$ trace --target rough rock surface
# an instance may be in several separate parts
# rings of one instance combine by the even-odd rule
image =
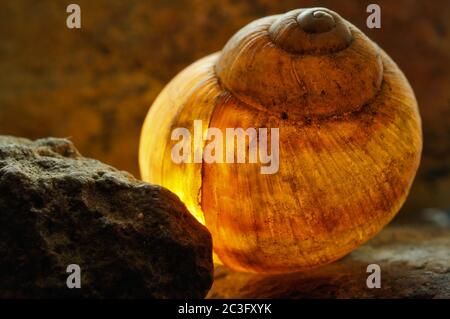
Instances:
[[[421,110],[425,140],[421,167],[404,211],[415,212],[428,207],[450,208],[450,146],[448,142],[450,134],[450,62],[450,0],[379,0],[375,1],[363,0],[286,0],[282,1],[264,0],[170,0],[78,0],[82,13],[82,28],[78,30],[66,28],[66,6],[71,2],[48,0],[11,0],[0,2],[0,74],[8,74],[0,77],[0,133],[35,138],[42,136],[71,136],[82,153],[138,175],[137,154],[140,130],[149,107],[164,86],[182,69],[196,60],[221,49],[232,35],[250,21],[265,16],[282,13],[299,7],[324,6],[334,10],[353,23],[386,50],[405,73],[415,91]],[[380,4],[382,13],[382,29],[370,29],[366,27],[367,6],[372,3]]]
[[[35,141],[0,136],[0,298],[90,297],[99,298],[201,298],[205,296],[212,282],[211,238],[209,232],[192,217],[178,198],[166,189],[138,181],[126,172],[121,172],[98,161],[82,157],[69,140],[48,138]],[[78,264],[81,268],[81,289],[68,289],[66,267],[70,264]]]
[[[214,284],[207,298],[450,298],[450,214],[446,212],[434,212],[411,224],[395,223],[390,225],[366,245],[362,246],[340,261],[308,272],[270,276],[235,272],[222,266],[216,269]],[[371,274],[366,272],[368,264],[378,264],[381,268],[381,288],[369,289],[366,284],[367,277]]]

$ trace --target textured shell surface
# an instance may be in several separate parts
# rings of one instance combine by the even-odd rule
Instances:
[[[421,122],[414,94],[405,76],[386,53],[354,26],[332,11],[324,8],[297,9],[280,15],[259,19],[244,27],[231,38],[222,51],[199,60],[178,74],[163,90],[150,109],[142,130],[140,150],[140,167],[143,180],[165,186],[178,195],[197,219],[206,225],[212,234],[216,258],[234,269],[253,272],[274,273],[307,270],[339,259],[378,233],[397,213],[405,200],[419,164],[422,145]],[[260,165],[245,163],[188,163],[176,164],[171,159],[171,149],[176,142],[170,139],[172,130],[180,126],[193,131],[193,120],[200,120],[215,128],[279,128],[279,172],[271,175],[260,174]],[[202,152],[204,142],[195,151]]]

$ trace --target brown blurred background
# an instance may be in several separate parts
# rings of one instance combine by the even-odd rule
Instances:
[[[0,133],[35,138],[47,136],[70,137],[84,155],[96,158],[139,176],[137,159],[140,128],[149,107],[164,85],[182,69],[199,58],[221,49],[232,34],[254,19],[301,7],[322,6],[335,10],[366,33],[391,55],[408,77],[417,95],[422,115],[425,141],[422,164],[404,211],[417,212],[424,208],[435,207],[449,210],[450,201],[450,0],[335,1],[267,0],[240,1],[196,0],[127,0],[80,0],[72,1],[50,0],[1,0],[0,5]],[[366,8],[369,3],[378,3],[382,10],[382,30],[370,30],[364,25],[367,17]],[[81,6],[82,28],[78,30],[66,28],[66,6],[74,2]]]

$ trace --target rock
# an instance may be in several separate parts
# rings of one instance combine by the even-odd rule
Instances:
[[[212,244],[209,232],[192,217],[179,199],[166,189],[138,181],[128,173],[119,171],[98,161],[82,157],[69,140],[50,138],[33,141],[9,137],[0,137],[0,298],[92,297],[97,298],[203,298],[212,284]],[[65,272],[69,264],[78,264],[81,269],[81,289],[68,289],[65,282],[70,274]]]
[[[439,224],[422,220],[409,224],[394,223],[386,228],[376,237],[367,244],[362,246],[340,261],[308,272],[279,275],[261,275],[235,272],[222,266],[218,267],[215,272],[215,281],[207,298],[360,298],[450,298],[450,223],[450,213],[445,218],[441,216]],[[368,264],[378,264],[381,269],[381,288],[369,289],[366,284],[367,277],[371,274],[366,272]]]

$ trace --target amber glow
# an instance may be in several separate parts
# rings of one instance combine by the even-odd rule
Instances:
[[[327,11],[336,21],[336,29],[316,38],[297,29],[298,25],[289,22],[303,11],[295,10],[284,15],[259,20],[243,29],[230,40],[223,51],[200,60],[187,68],[170,82],[151,107],[142,130],[140,150],[140,166],[143,179],[167,187],[179,196],[199,221],[205,224],[212,234],[215,252],[223,263],[237,270],[271,273],[305,270],[337,260],[374,236],[394,217],[405,200],[419,163],[422,141],[420,119],[414,95],[405,77],[392,60],[360,31],[331,11]],[[280,128],[280,166],[276,175],[260,175],[260,165],[246,163],[238,164],[175,164],[171,159],[171,131],[179,126],[191,129],[195,119],[223,131],[231,127]],[[268,43],[268,32],[277,44]],[[303,41],[292,41],[298,36]]]

